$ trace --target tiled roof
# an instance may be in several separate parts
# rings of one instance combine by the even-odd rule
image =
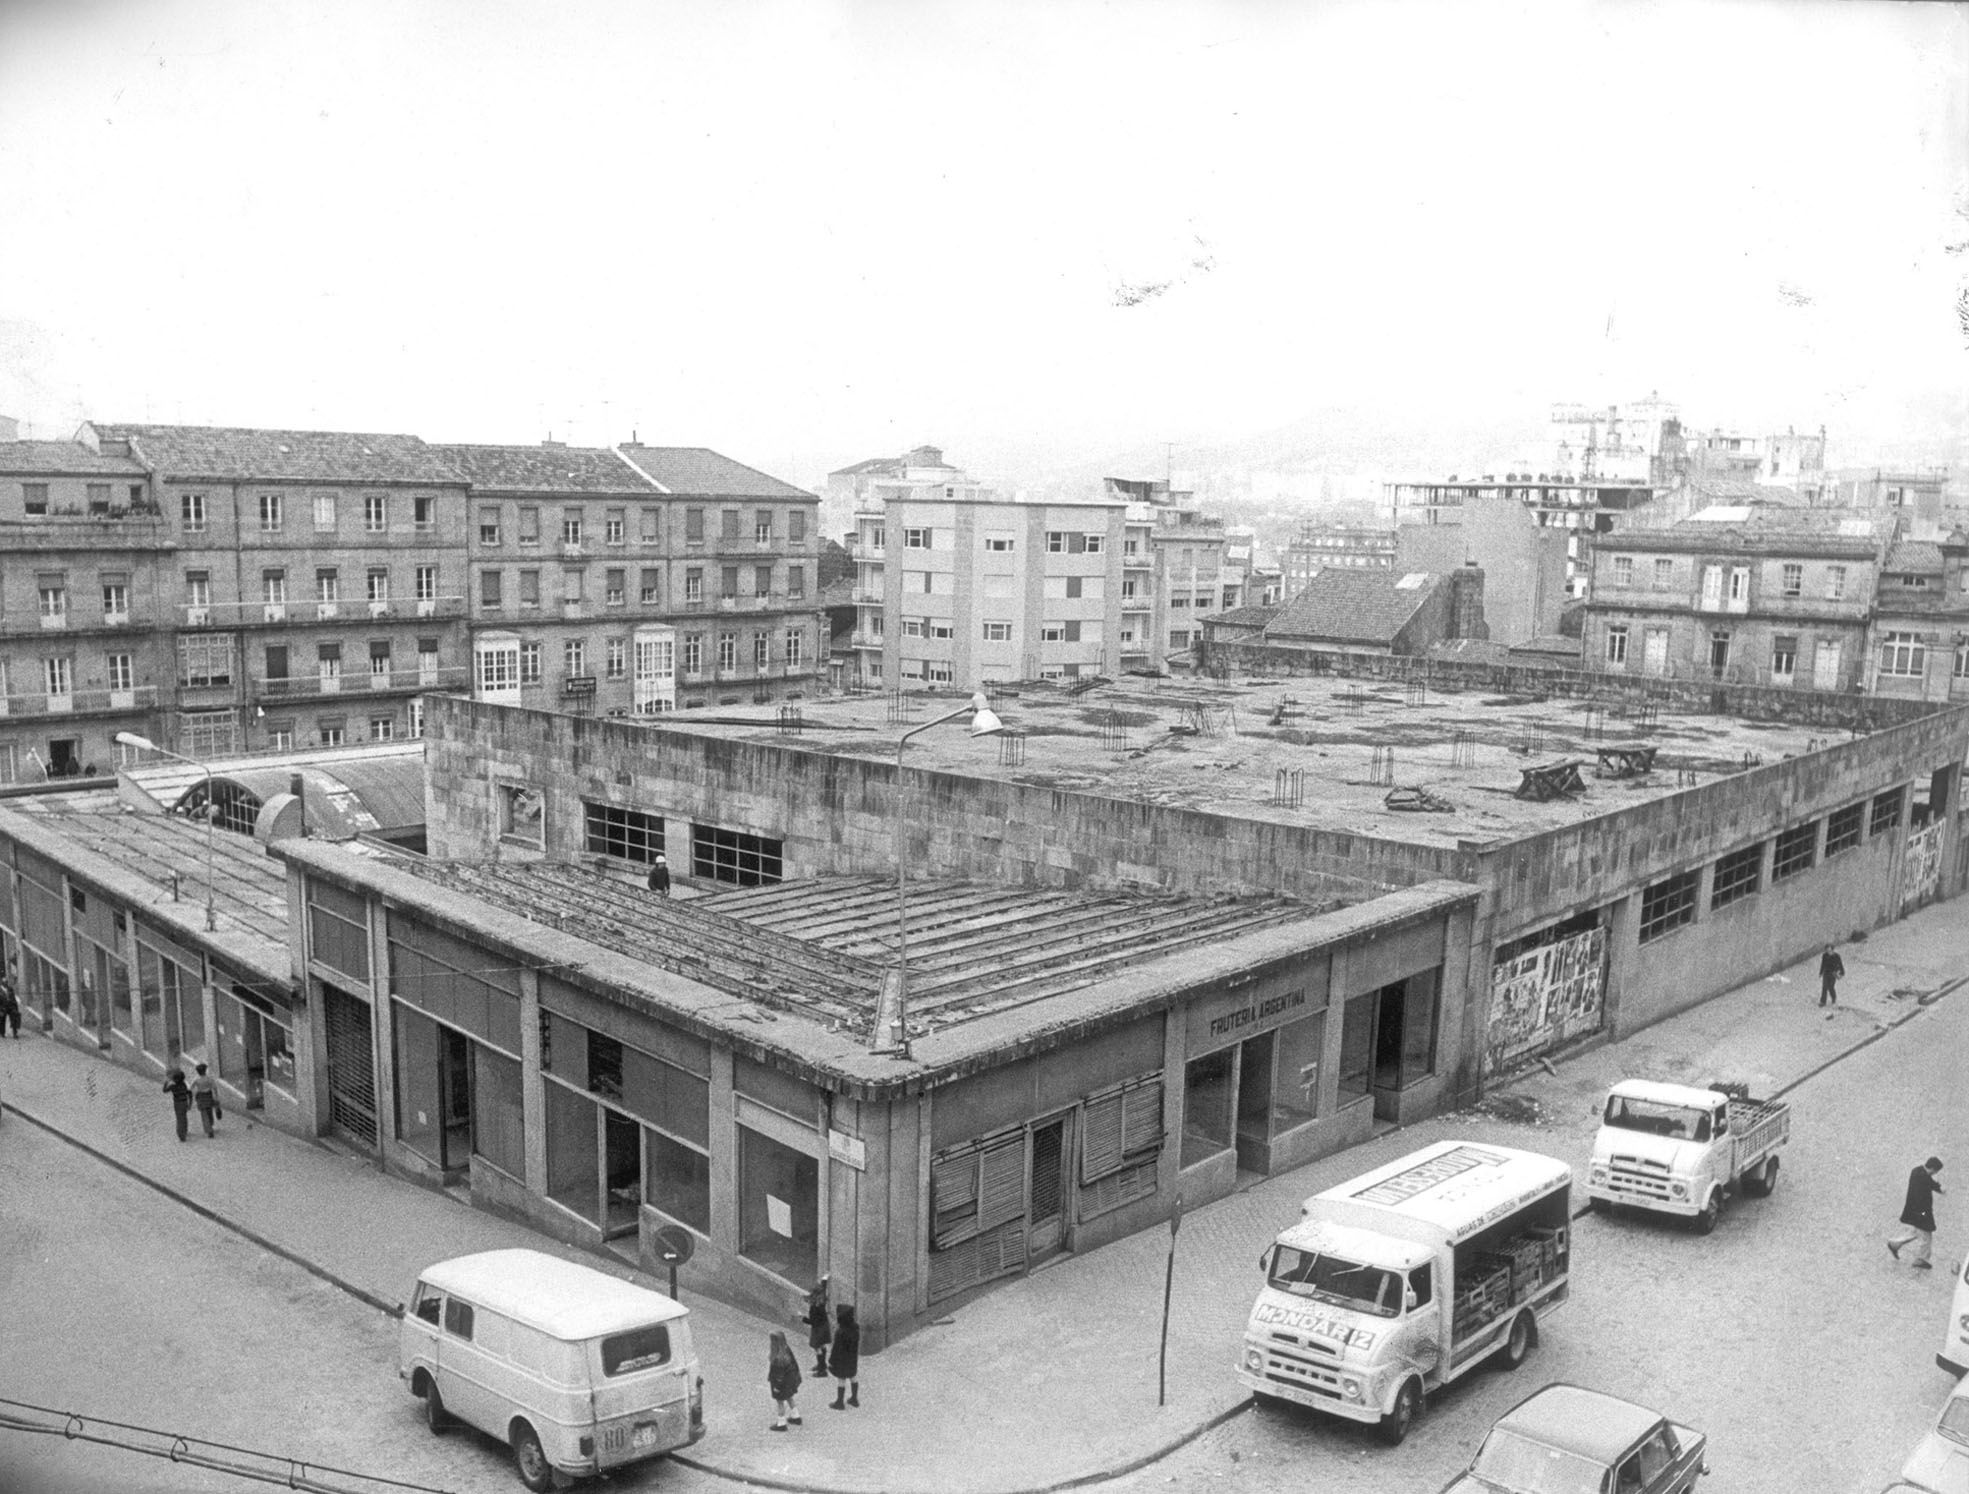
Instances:
[[[431,447],[479,489],[538,493],[649,494],[657,490],[615,451],[606,448],[518,445],[441,444]]]
[[[654,447],[627,443],[618,449],[634,466],[668,492],[689,495],[785,499],[811,498],[815,495],[703,447]]]
[[[464,480],[424,441],[413,435],[134,424],[99,422],[92,426],[103,438],[131,440],[133,454],[168,478],[223,480],[459,484]]]
[[[1882,573],[1916,573],[1939,574],[1943,569],[1943,556],[1939,545],[1931,542],[1905,541],[1892,545],[1881,562]]]
[[[1389,644],[1441,581],[1439,575],[1423,572],[1424,584],[1403,587],[1404,575],[1393,570],[1326,568],[1315,574],[1303,590],[1281,608],[1266,630],[1268,638],[1303,638]]]
[[[0,442],[0,472],[57,475],[105,475],[145,476],[145,468],[133,458],[100,454],[77,442],[33,440]]]
[[[830,472],[829,476],[881,474],[901,476],[905,465],[902,458],[896,457],[870,459]]]

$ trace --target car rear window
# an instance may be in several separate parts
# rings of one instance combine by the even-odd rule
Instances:
[[[613,1377],[658,1367],[668,1362],[671,1356],[670,1334],[666,1325],[656,1324],[634,1329],[602,1339],[600,1347],[604,1375]]]

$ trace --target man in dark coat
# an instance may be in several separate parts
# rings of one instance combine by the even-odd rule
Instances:
[[[658,853],[653,860],[647,881],[649,890],[661,897],[668,897],[670,892],[671,877],[666,858],[663,854]]]
[[[1844,961],[1829,942],[1825,947],[1819,966],[1821,983],[1820,1006],[1837,1004],[1836,981],[1845,974]]]
[[[1936,1227],[1933,1209],[1933,1197],[1943,1192],[1938,1175],[1944,1165],[1939,1157],[1932,1157],[1910,1172],[1903,1212],[1899,1218],[1904,1230],[1887,1241],[1889,1252],[1899,1260],[1903,1248],[1911,1244],[1915,1247],[1908,1260],[1916,1269],[1931,1269],[1932,1236]]]
[[[11,976],[0,971],[0,1035],[4,1035],[10,1025],[13,1038],[19,1040],[21,1009]]]

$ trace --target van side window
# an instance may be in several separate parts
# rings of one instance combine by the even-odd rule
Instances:
[[[439,1324],[442,1304],[442,1294],[428,1287],[420,1287],[415,1309],[415,1316],[434,1325]]]
[[[600,1345],[604,1374],[611,1377],[656,1367],[668,1362],[671,1352],[669,1333],[666,1325],[656,1324],[605,1337]]]
[[[455,1297],[446,1298],[444,1313],[444,1327],[448,1333],[467,1340],[473,1338],[473,1307]]]

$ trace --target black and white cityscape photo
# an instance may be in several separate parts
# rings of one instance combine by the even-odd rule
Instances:
[[[0,19],[0,1494],[478,1494],[594,1488],[626,1494],[1969,1494],[1969,4],[1855,0],[553,0],[12,0]]]

